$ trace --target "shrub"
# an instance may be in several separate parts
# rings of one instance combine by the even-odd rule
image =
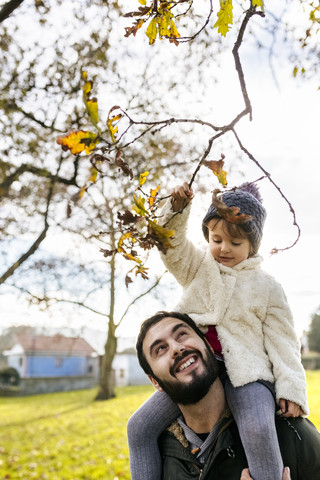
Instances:
[[[7,367],[1,370],[0,371],[0,383],[6,385],[10,385],[15,386],[19,385],[20,381],[20,376],[18,372],[15,368],[11,367]]]

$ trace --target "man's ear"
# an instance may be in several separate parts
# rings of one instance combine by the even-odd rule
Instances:
[[[148,375],[148,377],[151,382],[155,388],[155,389],[159,391],[163,391],[163,390],[158,383],[156,379],[155,379],[150,375]]]

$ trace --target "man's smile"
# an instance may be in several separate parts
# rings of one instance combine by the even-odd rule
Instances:
[[[192,364],[197,360],[193,357],[192,357],[189,359],[180,366],[177,370],[180,371],[184,370],[190,365]]]
[[[170,371],[171,375],[175,376],[175,374],[186,370],[192,365],[196,363],[200,356],[201,356],[199,352],[195,351],[185,351],[183,355],[175,359],[174,363],[170,369]]]

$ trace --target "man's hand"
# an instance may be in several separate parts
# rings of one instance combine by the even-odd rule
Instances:
[[[181,185],[177,186],[171,191],[172,201],[172,208],[174,212],[176,212],[180,210],[191,201],[192,201],[194,195],[192,190],[189,187],[187,182],[185,182]]]
[[[302,415],[302,411],[299,405],[291,401],[280,398],[279,403],[280,407],[282,416],[286,418],[291,417],[298,417]]]
[[[240,480],[252,480],[251,476],[250,475],[249,470],[248,468],[243,470],[241,476]],[[283,473],[282,480],[291,480],[290,470],[289,467],[285,467]]]

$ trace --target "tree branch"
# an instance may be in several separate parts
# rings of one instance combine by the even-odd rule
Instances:
[[[47,232],[49,228],[48,218],[49,214],[49,209],[51,202],[55,183],[55,179],[51,179],[50,186],[48,192],[46,204],[46,209],[44,215],[44,227],[42,231],[35,241],[27,251],[0,277],[0,285],[4,283],[8,278],[14,274],[14,273],[29,257],[36,252],[40,245],[46,237]],[[59,171],[61,167],[62,161],[61,157],[58,167],[56,176],[58,176]]]
[[[162,278],[167,272],[167,269],[166,271],[162,273],[160,277],[158,277],[154,284],[147,290],[143,293],[138,296],[128,305],[120,319],[118,323],[117,322],[117,327],[118,327],[125,317],[132,305],[133,305],[139,300],[143,297],[150,293],[160,282]]]
[[[5,4],[0,11],[0,23],[2,22],[9,17],[14,10],[17,9],[24,0],[11,0]]]
[[[7,176],[5,180],[0,184],[0,198],[8,195],[9,190],[11,186],[20,176],[26,172],[32,173],[37,176],[49,179],[55,183],[60,183],[68,185],[78,186],[76,182],[76,172],[77,174],[76,161],[75,164],[75,170],[74,175],[71,179],[67,179],[53,174],[46,169],[37,167],[31,164],[23,164],[18,167],[11,175]]]
[[[293,224],[297,229],[298,233],[296,239],[291,245],[284,248],[278,248],[274,247],[270,253],[273,254],[290,249],[296,245],[299,239],[301,234],[301,230],[298,224],[296,219],[296,215],[295,211],[290,202],[284,194],[280,188],[272,178],[270,173],[266,171],[266,170],[256,159],[244,146],[240,140],[234,128],[232,131],[238,143],[240,148],[256,165],[264,174],[279,193],[285,202],[286,202],[293,217]]]

